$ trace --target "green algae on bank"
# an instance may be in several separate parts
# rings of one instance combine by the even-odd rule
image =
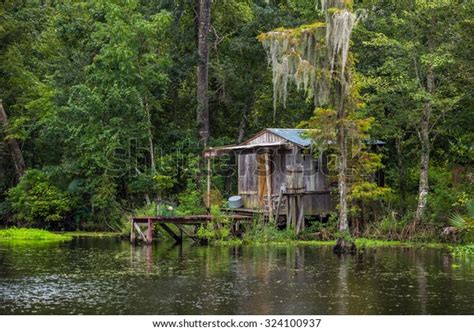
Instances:
[[[45,230],[29,228],[10,228],[6,229],[0,229],[0,242],[15,243],[22,243],[55,242],[61,242],[68,241],[72,240],[72,236],[65,234],[58,234],[50,232]]]

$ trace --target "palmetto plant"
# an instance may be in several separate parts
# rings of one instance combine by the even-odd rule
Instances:
[[[474,237],[474,200],[471,200],[466,203],[467,214],[463,215],[458,213],[453,214],[450,218],[449,221],[452,227],[456,229],[460,233],[464,240],[469,242],[473,241]]]

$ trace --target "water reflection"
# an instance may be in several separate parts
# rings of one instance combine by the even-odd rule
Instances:
[[[260,314],[474,314],[474,298],[472,294],[474,275],[471,261],[455,261],[441,250],[394,248],[361,251],[355,255],[335,256],[329,247],[289,246],[251,246],[211,247],[162,243],[151,246],[132,246],[117,238],[79,238],[72,242],[40,247],[26,247],[0,246],[0,314]],[[453,268],[454,262],[460,267]]]

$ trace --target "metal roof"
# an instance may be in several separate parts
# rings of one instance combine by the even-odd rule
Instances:
[[[307,129],[296,129],[274,128],[268,128],[267,130],[276,135],[302,147],[309,147],[311,144],[311,140],[304,135],[311,130]],[[367,144],[372,145],[384,145],[385,143],[379,140],[371,140],[366,141]]]
[[[310,131],[307,129],[294,129],[272,128],[268,128],[267,130],[274,134],[291,142],[301,146],[303,147],[307,147],[311,145],[311,140],[307,137],[304,136],[304,133]]]
[[[311,146],[311,140],[304,135],[311,130],[309,129],[278,128],[267,128],[249,140],[253,139],[261,134],[266,131],[270,132],[275,135],[280,137],[288,142],[292,143],[304,148]],[[207,157],[211,157],[216,156],[221,153],[224,153],[229,151],[236,150],[252,149],[262,147],[272,147],[285,146],[286,142],[267,142],[256,144],[251,144],[249,145],[245,142],[239,145],[235,145],[216,147],[212,147],[206,150],[203,154]],[[379,140],[367,140],[366,143],[370,145],[384,145],[385,143]],[[329,142],[330,145],[335,142]]]

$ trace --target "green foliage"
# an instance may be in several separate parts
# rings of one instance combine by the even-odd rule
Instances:
[[[365,230],[363,234],[364,237],[376,239],[397,240],[403,240],[403,232],[408,223],[408,218],[398,219],[394,212],[388,214],[380,220],[370,223]]]
[[[27,242],[35,242],[39,241],[46,242],[58,242],[72,240],[72,236],[65,234],[57,234],[44,230],[35,229],[27,228],[11,228],[7,229],[0,229],[0,242],[8,242],[12,243]]]
[[[212,205],[211,208],[211,213],[213,221],[200,226],[196,234],[199,239],[203,242],[209,243],[217,241],[225,241],[231,239],[231,235],[230,224],[229,220],[226,215],[222,213],[218,205]]]
[[[231,233],[229,227],[215,224],[213,222],[209,222],[204,225],[200,225],[197,232],[196,231],[196,235],[202,242],[211,243],[217,241],[224,241],[229,239]]]
[[[189,179],[186,187],[184,191],[178,195],[179,207],[178,205],[177,211],[179,214],[183,215],[202,214],[207,212],[203,204],[203,199],[202,201],[203,194],[196,184],[194,180]]]
[[[335,239],[337,240],[341,239],[342,240],[347,244],[351,245],[351,244],[355,243],[355,238],[352,236],[350,231],[348,230],[346,231],[338,231],[335,235]]]
[[[429,176],[432,189],[428,201],[428,205],[431,216],[431,221],[437,224],[441,224],[446,225],[449,218],[453,213],[465,213],[467,203],[471,198],[473,196],[474,192],[468,183],[457,185],[453,185],[452,171],[447,166],[439,166],[434,164],[430,169]]]
[[[469,200],[471,201],[466,202],[466,208],[467,214],[462,215],[458,213],[454,214],[449,218],[449,222],[451,226],[455,228],[460,234],[463,242],[468,243],[474,243],[474,200]]]
[[[460,246],[455,246],[451,248],[451,254],[457,257],[472,257],[474,254],[474,245],[458,245]]]
[[[195,10],[193,1],[67,1],[9,1],[0,3],[0,91],[9,120],[9,127],[0,131],[0,215],[2,222],[59,228],[64,227],[86,230],[108,230],[121,228],[123,218],[150,200],[149,212],[155,212],[155,202],[169,201],[182,214],[203,214],[204,174],[199,156],[203,148],[196,139],[196,85],[195,74],[196,60]],[[419,124],[424,103],[430,99],[433,105],[428,220],[419,231],[422,238],[437,237],[454,213],[467,220],[466,202],[473,199],[473,79],[473,6],[467,1],[413,2],[409,4],[383,0],[357,1],[352,10],[366,8],[369,16],[354,29],[351,48],[355,55],[347,60],[354,87],[347,98],[355,102],[347,104],[358,111],[347,115],[346,130],[357,142],[352,145],[350,201],[352,222],[361,221],[361,233],[374,238],[400,236],[414,209],[419,179]],[[336,141],[337,107],[322,104],[315,112],[313,102],[288,84],[287,108],[278,107],[273,113],[271,73],[265,60],[265,52],[256,37],[263,31],[294,32],[294,38],[301,37],[304,31],[323,29],[324,14],[312,0],[258,1],[213,1],[210,39],[209,99],[211,112],[211,145],[235,144],[241,127],[245,138],[265,127],[294,127],[303,120],[315,131],[311,137],[319,149],[337,153],[333,146],[324,146],[324,142]],[[27,166],[43,174],[37,177],[30,174],[17,185],[8,150],[3,142],[5,136],[19,140]],[[228,181],[231,161],[219,160],[219,169],[213,172],[213,190],[235,195],[236,183]],[[291,235],[259,223],[252,231],[270,240],[287,240]],[[429,94],[423,88],[430,65],[436,77],[436,92]],[[332,238],[332,225],[316,225],[306,231]],[[369,137],[384,140],[387,144],[375,151],[367,146],[357,147]],[[373,185],[373,173],[383,168],[387,184],[383,188]]]
[[[325,241],[334,239],[337,231],[337,217],[330,217],[328,222],[325,223],[320,221],[313,221],[309,226],[305,228],[303,232],[301,233],[300,238],[304,240],[321,240]]]
[[[39,170],[28,170],[17,185],[8,191],[8,199],[12,209],[16,221],[27,226],[37,226],[51,228],[61,221],[71,212],[74,207],[74,201],[69,195],[62,191],[56,186],[52,184],[51,179],[43,172]]]
[[[266,222],[257,218],[253,222],[251,228],[246,231],[243,238],[244,243],[268,243],[289,242],[295,239],[294,231],[291,229],[280,230],[277,228],[274,220]]]

